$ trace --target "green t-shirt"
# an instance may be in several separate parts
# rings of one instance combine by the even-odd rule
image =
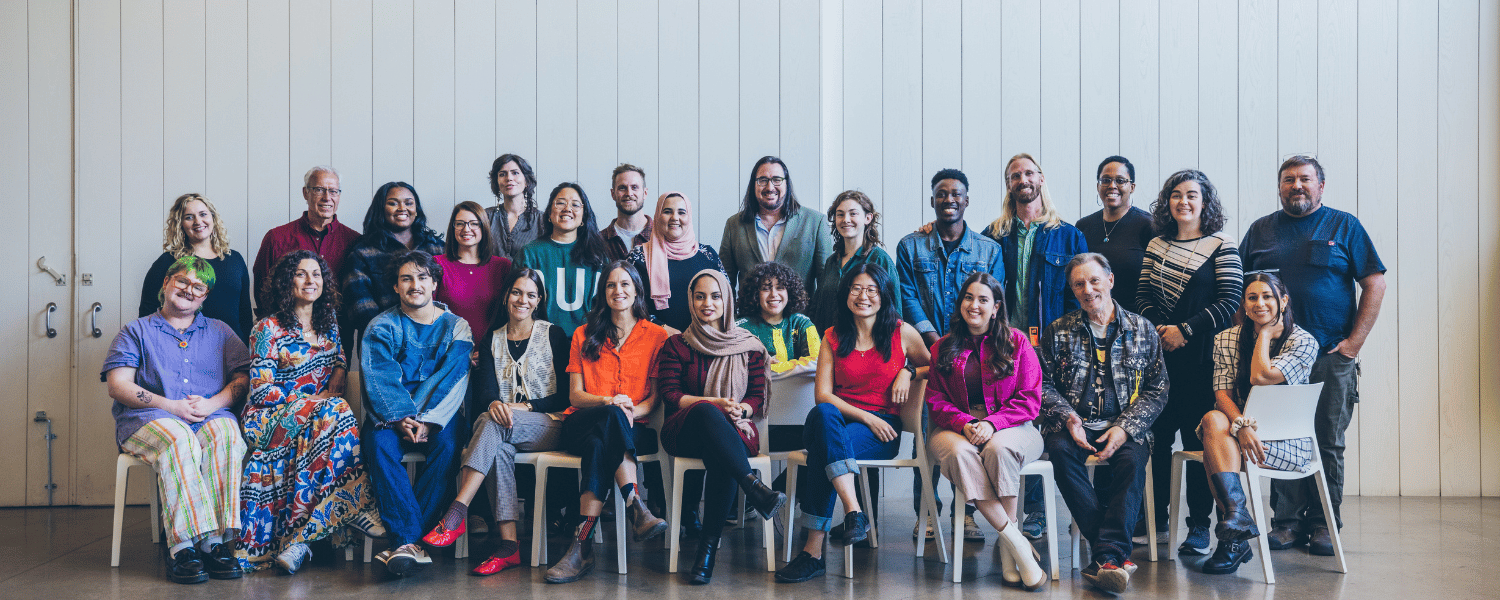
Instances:
[[[576,243],[562,244],[549,239],[536,239],[522,248],[518,265],[539,271],[545,284],[547,301],[546,319],[561,328],[570,338],[576,328],[584,324],[587,312],[594,296],[600,273],[598,269],[575,263],[570,254]]]

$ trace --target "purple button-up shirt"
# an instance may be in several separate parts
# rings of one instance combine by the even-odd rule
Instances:
[[[101,380],[114,368],[128,367],[137,369],[135,383],[151,392],[173,400],[180,400],[191,394],[210,397],[220,392],[237,372],[246,372],[251,361],[247,347],[224,322],[199,314],[186,332],[180,333],[157,312],[138,319],[126,325],[112,342],[101,371]],[[159,407],[132,408],[113,401],[112,413],[116,421],[117,444],[121,444],[145,424],[158,419],[181,419]],[[195,432],[205,423],[214,418],[235,418],[230,409],[219,409],[200,422],[189,425]]]

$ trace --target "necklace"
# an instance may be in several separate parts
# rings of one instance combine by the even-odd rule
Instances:
[[[1103,242],[1109,242],[1112,231],[1118,228],[1119,224],[1122,222],[1124,217],[1122,217],[1114,222],[1114,227],[1109,227],[1108,221],[1103,223],[1105,227],[1104,232]],[[1103,221],[1102,216],[1100,221]]]

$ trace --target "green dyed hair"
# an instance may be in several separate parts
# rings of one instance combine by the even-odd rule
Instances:
[[[192,255],[187,255],[175,260],[169,268],[165,278],[169,279],[179,273],[185,272],[197,278],[212,291],[216,283],[216,277],[214,269],[205,259]],[[158,292],[158,304],[164,304],[165,298],[166,282]]]

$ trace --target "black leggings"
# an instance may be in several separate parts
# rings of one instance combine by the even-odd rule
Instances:
[[[711,538],[720,536],[732,505],[738,483],[751,471],[745,446],[736,429],[717,406],[706,402],[693,405],[677,435],[678,456],[702,459],[706,468],[704,493],[703,535]]]

